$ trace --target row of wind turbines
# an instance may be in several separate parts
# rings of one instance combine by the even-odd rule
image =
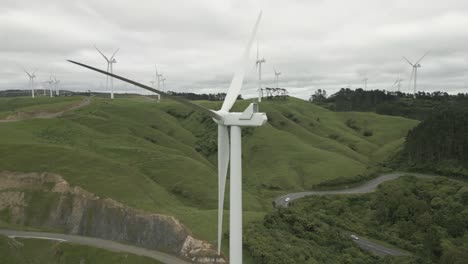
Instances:
[[[49,91],[49,96],[52,97],[54,96],[54,91],[56,96],[59,96],[60,92],[59,87],[60,80],[57,79],[55,74],[51,74],[49,80],[42,82],[43,85],[48,83]],[[28,85],[30,90],[31,90],[31,94],[32,98],[35,98],[36,94],[35,93],[35,85],[34,80],[37,76],[36,75],[37,70],[32,71],[30,72],[23,68],[24,72],[28,75],[29,81]],[[43,87],[43,96],[46,96],[46,89],[47,88]]]
[[[265,58],[259,58],[259,46],[257,41],[257,55],[255,64],[258,71],[258,102],[261,102],[263,96],[263,92],[264,90],[262,87],[262,64],[267,62],[266,61]],[[279,76],[281,75],[281,72],[277,71],[275,67],[273,67],[275,78],[276,88],[279,88],[278,84],[279,80]]]
[[[118,47],[109,59],[101,50],[100,50],[95,46],[94,46],[97,51],[102,55],[107,64],[107,72],[113,74],[113,64],[117,63],[117,60],[115,58],[116,55],[119,50],[119,48]],[[155,67],[155,79],[150,81],[150,82],[155,89],[154,84],[157,84],[157,90],[160,90],[165,91],[165,87],[164,86],[166,79],[163,74],[158,72],[157,68],[157,64]],[[110,98],[114,100],[114,94],[113,77],[109,77],[107,74],[106,79],[106,89],[109,90],[109,85],[110,87]],[[160,101],[160,94],[156,92],[157,98],[158,96],[158,101]]]
[[[411,89],[411,85],[413,81],[413,97],[415,97],[417,92],[417,77],[418,69],[422,67],[421,66],[420,62],[428,55],[430,51],[427,51],[420,59],[415,62],[417,63],[412,63],[409,59],[404,56],[402,57],[412,68],[408,84],[409,89]],[[398,74],[398,78],[395,81],[391,87],[392,88],[397,88],[399,93],[401,90],[401,82],[405,80],[400,77],[400,74]],[[367,90],[367,83],[369,79],[367,77],[363,79],[362,78],[364,90]]]

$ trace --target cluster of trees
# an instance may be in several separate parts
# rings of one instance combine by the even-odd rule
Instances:
[[[356,196],[323,196],[309,197],[294,201],[290,207],[268,214],[262,221],[248,224],[246,228],[249,235],[245,239],[245,247],[257,263],[415,263],[464,263],[468,257],[468,241],[463,238],[468,229],[468,186],[445,178],[419,179],[412,177],[406,177],[384,184],[374,193]],[[382,259],[358,248],[349,237],[350,232],[388,242],[409,251],[413,255],[403,258],[386,257]]]
[[[458,105],[448,105],[450,106],[440,107],[433,111],[431,115],[408,133],[403,152],[403,161],[413,168],[429,170],[437,170],[443,173],[468,176],[468,106]]]
[[[218,101],[222,101],[226,98],[226,93],[219,93],[205,94],[185,93],[181,93],[170,91],[167,93],[170,94],[174,96],[177,96],[182,97],[189,100],[199,100]],[[241,95],[239,95],[237,100],[241,100],[243,99]]]
[[[280,98],[285,98],[288,96],[288,92],[286,89],[282,88],[271,88],[267,87],[263,89],[261,89],[262,91],[262,95],[266,96],[267,99]]]
[[[429,115],[433,108],[442,105],[449,103],[468,103],[468,94],[449,95],[445,92],[434,92],[430,93],[424,92],[419,92],[414,96],[413,94],[397,92],[391,92],[383,90],[364,90],[360,88],[355,90],[343,87],[340,91],[327,97],[326,91],[320,89],[316,90],[309,100],[314,103],[322,106],[334,111],[372,111],[381,114],[402,116],[421,120],[425,119]]]

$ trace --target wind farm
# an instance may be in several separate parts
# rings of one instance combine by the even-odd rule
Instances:
[[[338,16],[329,4],[291,2],[286,9],[257,1],[243,7],[212,2],[193,4],[176,1],[172,4],[143,2],[137,6],[122,2],[101,6],[102,2],[58,3],[55,8],[35,6],[35,16],[7,3],[9,12],[0,11],[6,29],[7,41],[0,45],[0,103],[0,185],[0,259],[14,264],[41,263],[63,264],[74,263],[230,263],[234,264],[333,263],[463,263],[468,245],[466,239],[468,152],[468,94],[464,80],[465,69],[463,33],[452,24],[465,18],[443,10],[463,10],[448,2],[444,9],[429,4],[424,19],[417,16],[408,17],[389,4],[367,6],[360,19]],[[444,32],[444,40],[433,33],[434,27]],[[391,10],[395,17],[384,17],[379,14]],[[63,31],[58,41],[49,33]],[[34,30],[26,17],[37,21]],[[421,53],[416,61],[406,55]],[[341,3],[346,10],[353,10],[353,5]],[[57,15],[44,19],[51,9]]]

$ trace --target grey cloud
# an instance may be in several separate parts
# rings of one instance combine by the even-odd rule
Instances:
[[[420,87],[428,91],[445,90],[452,92],[467,91],[468,33],[464,28],[468,21],[468,2],[462,0],[432,1],[415,0],[377,1],[368,0],[356,1],[291,1],[267,0],[249,1],[219,0],[127,1],[122,0],[68,1],[51,0],[43,1],[21,1],[1,0],[0,19],[0,89],[26,88],[27,82],[18,66],[41,68],[38,77],[45,80],[53,70],[61,77],[63,86],[72,89],[102,88],[103,77],[70,64],[64,60],[71,58],[104,68],[105,64],[93,47],[94,43],[108,54],[120,46],[114,71],[148,84],[154,74],[154,63],[167,77],[167,86],[172,90],[202,92],[222,92],[227,88],[258,10],[263,8],[264,14],[258,37],[262,55],[268,60],[264,67],[264,85],[273,86],[273,66],[283,72],[280,83],[296,96],[307,98],[314,89],[322,88],[331,93],[344,86],[361,87],[363,77],[369,78],[369,88],[388,89],[400,73],[406,89],[411,69],[400,57],[407,56],[414,60],[431,48],[431,53],[424,59],[420,73]],[[253,63],[243,87],[243,96],[255,96],[257,87],[255,69]],[[124,83],[116,82],[116,86],[124,88]]]

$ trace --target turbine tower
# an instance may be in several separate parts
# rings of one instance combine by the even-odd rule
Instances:
[[[52,77],[51,75],[49,80],[44,82],[45,83],[47,84],[49,89],[50,97],[52,97],[52,86],[53,82]],[[44,90],[44,96],[46,95],[45,88]]]
[[[266,61],[264,58],[260,59],[259,58],[259,49],[258,40],[257,42],[257,56],[256,65],[258,68],[258,102],[261,102],[263,94],[262,93],[261,83],[262,69],[262,63],[265,63]]]
[[[430,52],[428,50],[417,62],[413,64],[412,62],[405,57],[402,58],[407,61],[412,67],[412,72],[411,74],[413,78],[414,76],[414,84],[413,88],[414,88],[413,92],[413,96],[414,98],[416,97],[417,85],[417,72],[419,67],[420,69],[421,65],[420,63],[424,57]]]
[[[107,72],[113,73],[113,64],[118,62],[116,60],[114,57],[119,50],[119,48],[115,51],[110,59],[108,59],[95,45],[96,50],[101,54],[106,61],[107,63]],[[111,76],[110,80],[111,92],[111,99],[114,99],[113,83],[113,79]],[[106,89],[109,89],[109,76],[107,76],[106,81]]]
[[[367,77],[362,80],[364,83],[364,90],[367,90],[367,86],[368,78]]]
[[[276,84],[276,88],[279,88],[278,84],[279,78],[279,77],[281,74],[281,72],[277,72],[276,68],[274,68],[275,78]]]
[[[158,86],[157,87],[158,90],[161,90],[160,83],[161,83],[161,79],[163,75],[158,73],[156,64],[155,66],[155,78],[156,76]]]
[[[35,98],[34,83],[34,78],[36,78],[35,72],[38,70],[35,70],[31,73],[30,73],[24,69],[23,69],[26,74],[28,75],[29,79],[29,87],[31,90],[31,91],[32,98]]]
[[[264,125],[267,121],[267,117],[265,113],[258,112],[258,104],[252,103],[246,108],[244,112],[230,112],[240,93],[246,69],[249,65],[249,55],[258,27],[262,13],[260,12],[250,38],[242,56],[242,63],[234,75],[221,108],[218,112],[179,97],[173,96],[145,85],[117,75],[77,62],[69,60],[70,62],[118,79],[150,91],[158,93],[179,102],[201,111],[211,116],[218,126],[218,218],[218,255],[221,251],[221,240],[224,197],[228,166],[230,170],[230,231],[229,238],[230,258],[229,263],[234,264],[238,264],[242,263],[242,172],[241,127],[258,127]]]
[[[165,81],[166,79],[161,73],[160,78],[161,76],[160,83],[162,84],[161,89],[162,87],[162,91],[165,91]]]
[[[401,88],[401,82],[404,80],[400,78],[400,74],[399,74],[397,79],[392,86],[392,88],[396,86],[398,87],[398,92],[400,92]]]
[[[56,76],[54,74],[54,81],[53,79],[54,84],[54,88],[56,96],[59,96],[59,86],[60,80],[57,80]]]

